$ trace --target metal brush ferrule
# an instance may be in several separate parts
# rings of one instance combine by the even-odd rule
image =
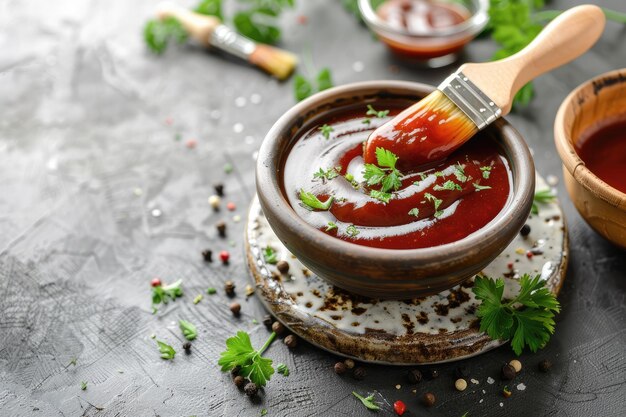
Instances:
[[[482,91],[474,84],[459,70],[447,78],[439,85],[438,89],[467,115],[472,120],[479,130],[481,130],[501,116],[502,110]]]
[[[219,25],[213,32],[209,40],[210,45],[226,52],[247,60],[250,54],[252,54],[256,48],[256,43],[253,41],[237,33],[225,25]]]

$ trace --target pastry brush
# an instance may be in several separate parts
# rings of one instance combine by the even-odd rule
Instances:
[[[237,33],[227,26],[217,17],[200,14],[168,2],[160,4],[157,11],[157,17],[162,20],[169,17],[177,19],[188,33],[204,47],[212,47],[241,58],[260,68],[281,80],[288,79],[297,64],[297,59],[295,55],[289,52],[263,44],[257,43],[252,40]]]
[[[498,61],[483,63],[467,63],[442,82],[434,92],[402,112],[390,121],[379,127],[369,136],[364,148],[364,159],[366,163],[376,163],[376,149],[380,147],[388,150],[399,156],[398,169],[410,170],[442,160],[474,135],[500,117],[509,114],[514,96],[523,86],[536,77],[575,59],[592,47],[602,34],[606,22],[602,9],[593,5],[582,5],[567,10],[549,23],[529,45],[514,55]]]

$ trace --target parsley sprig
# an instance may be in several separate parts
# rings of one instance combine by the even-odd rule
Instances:
[[[182,286],[182,279],[180,279],[169,285],[158,285],[152,288],[152,301],[153,307],[161,303],[166,304],[171,300],[173,301],[177,298],[183,296]]]
[[[265,386],[274,372],[271,359],[262,356],[263,352],[267,349],[276,337],[276,333],[272,332],[263,346],[259,349],[255,350],[252,345],[248,333],[239,330],[236,335],[226,340],[226,350],[221,353],[218,362],[223,372],[232,370],[234,367],[239,366],[240,370],[239,374],[253,382],[259,386]]]
[[[329,210],[334,200],[334,196],[330,196],[325,202],[320,201],[317,196],[309,192],[305,192],[303,188],[300,191],[299,197],[301,201],[301,206],[306,209],[311,211],[316,210],[322,210],[324,211]]]
[[[341,169],[340,165],[336,167],[333,167],[326,170],[320,167],[318,171],[313,174],[314,181],[316,179],[320,179],[324,182],[327,180],[331,180],[335,178],[340,175]]]
[[[197,336],[197,330],[196,326],[189,322],[181,319],[180,321],[179,319],[179,326],[184,336],[187,340],[194,340]]]
[[[556,200],[556,195],[549,189],[545,189],[541,190],[535,192],[533,200],[532,208],[531,209],[531,213],[537,215],[539,214],[539,204],[547,204]]]
[[[294,77],[294,94],[296,101],[300,101],[308,97],[317,92],[325,90],[333,86],[332,75],[329,68],[324,68],[318,72],[314,80],[310,80],[299,74]]]
[[[157,340],[156,342],[157,342],[158,347],[161,354],[161,358],[167,360],[172,360],[175,356],[176,352],[173,347],[161,341]]]
[[[554,315],[560,311],[560,304],[556,298],[545,285],[539,274],[533,277],[525,273],[519,280],[520,292],[511,300],[503,300],[504,281],[501,277],[496,280],[486,277],[476,277],[472,289],[477,299],[483,301],[478,308],[477,314],[480,319],[480,331],[487,333],[492,339],[511,340],[511,346],[516,354],[520,355],[524,347],[528,346],[533,353],[545,346],[555,328]]]
[[[263,256],[266,263],[271,264],[273,265],[278,263],[278,254],[272,247],[268,246],[264,249],[263,254]]]
[[[365,164],[364,175],[367,185],[371,186],[380,184],[381,188],[375,195],[370,194],[371,196],[380,200],[386,203],[391,196],[386,194],[392,190],[397,191],[401,185],[401,181],[402,173],[396,168],[396,164],[399,158],[391,152],[381,147],[376,148],[377,165],[373,164]]]
[[[366,115],[369,116],[374,116],[378,118],[383,118],[389,115],[390,110],[376,110],[372,105],[368,104],[367,107],[368,111],[367,109]]]
[[[354,391],[352,393],[356,398],[360,400],[363,405],[370,410],[380,410],[380,407],[374,401],[374,396],[373,394],[366,397],[361,396],[361,395]]]
[[[175,41],[182,44],[189,36],[179,21],[171,16],[166,18],[162,20],[151,19],[145,25],[143,34],[145,42],[149,49],[156,54],[162,54],[166,49],[170,42]]]

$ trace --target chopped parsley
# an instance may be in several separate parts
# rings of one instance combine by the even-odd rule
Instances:
[[[440,217],[436,214],[439,212],[439,208],[443,201],[443,200],[437,198],[433,195],[429,193],[425,193],[424,196],[427,200],[433,203],[435,211],[435,217]]]
[[[388,110],[384,110],[378,111],[374,109],[372,105],[368,104],[367,107],[368,111],[367,109],[366,115],[369,116],[374,116],[378,118],[383,118],[387,116],[388,115],[390,111]]]
[[[217,293],[217,290],[213,287],[208,287],[206,291],[208,295],[213,295]]]
[[[332,126],[325,124],[320,127],[319,128],[320,131],[325,138],[328,139],[330,138],[330,134],[334,131],[334,128]]]
[[[375,190],[371,190],[370,192],[370,196],[386,204],[391,200],[392,195],[393,194]]]
[[[520,355],[525,346],[529,347],[531,351],[535,352],[546,345],[555,327],[554,315],[560,311],[560,305],[556,297],[545,285],[546,281],[541,279],[540,274],[533,277],[525,273],[519,280],[520,288],[519,293],[511,300],[503,299],[504,281],[501,277],[496,280],[491,278],[476,276],[472,290],[477,299],[482,301],[477,310],[477,314],[480,319],[480,332],[486,332],[492,339],[511,340],[511,346],[516,354]],[[518,305],[522,305],[522,309],[517,309]]]
[[[305,191],[301,189],[299,196],[302,203],[301,206],[306,209],[313,211],[314,210],[322,210],[324,211],[329,210],[334,200],[333,196],[329,197],[326,202],[322,202],[313,194]]]
[[[483,186],[477,183],[473,183],[473,185],[476,191],[478,191],[490,189],[493,187],[489,186]]]
[[[183,320],[179,320],[179,326],[184,336],[187,340],[194,340],[197,336],[197,330],[195,326],[191,323],[187,321]]]
[[[314,173],[313,178],[316,179],[322,179],[322,181],[329,180],[331,180],[335,178],[340,174],[341,168],[341,167],[337,166],[339,167],[333,167],[326,170],[320,167],[318,171]]]
[[[417,208],[412,208],[408,213],[408,215],[416,217],[418,217],[419,213],[419,209]]]
[[[362,122],[362,124],[367,124],[368,126],[371,122],[371,119],[369,118],[365,118]]]
[[[455,166],[454,176],[455,175],[458,181],[462,182],[466,182],[468,178],[467,177],[465,173],[463,165],[459,164],[458,162]]]
[[[462,187],[458,184],[451,180],[447,180],[443,185],[435,185],[432,189],[436,191],[447,190],[456,190],[461,191]]]
[[[80,387],[83,391],[87,389],[87,383],[88,385],[87,381],[81,381]]]
[[[346,229],[346,233],[351,237],[356,237],[360,232],[355,225],[349,225]]]
[[[380,410],[380,408],[374,401],[374,396],[370,395],[366,397],[364,397],[353,391],[352,393],[356,398],[360,400],[363,405],[370,410]]]
[[[152,287],[152,301],[153,307],[161,303],[168,304],[169,300],[174,300],[179,297],[183,296],[183,292],[181,287],[182,283],[181,278],[173,283],[168,285],[159,285]]]
[[[337,229],[338,227],[336,223],[332,221],[329,221],[327,224],[326,228],[326,232]]]
[[[243,331],[238,331],[236,335],[226,340],[226,350],[221,353],[218,362],[223,372],[227,372],[238,366],[240,367],[239,374],[253,382],[260,387],[265,386],[267,382],[271,377],[274,372],[271,359],[262,357],[263,352],[266,350],[276,337],[276,333],[272,332],[266,342],[260,349],[256,350],[253,347],[250,340],[249,334]]]
[[[263,252],[263,256],[266,263],[274,265],[275,264],[277,264],[278,260],[277,253],[274,249],[269,246],[267,246]]]
[[[286,377],[289,376],[290,373],[288,367],[283,363],[281,363],[277,365],[276,370],[277,373],[281,374]]]
[[[143,34],[145,43],[152,52],[156,54],[162,54],[166,49],[171,40],[180,43],[184,42],[188,37],[188,34],[185,30],[180,22],[175,17],[168,17],[162,20],[149,20],[145,25]]]
[[[315,80],[316,88],[315,88],[313,80],[308,80],[303,76],[299,74],[294,77],[294,94],[297,101],[300,101],[310,96],[315,92],[323,91],[333,86],[331,71],[327,68],[323,68],[317,75]]]
[[[484,179],[489,179],[492,167],[490,166],[483,166],[479,168],[482,172],[482,175]]]
[[[176,352],[173,347],[161,341],[157,340],[156,340],[159,350],[161,354],[161,358],[167,360],[172,360],[175,356]]]
[[[395,154],[383,148],[379,147],[376,149],[377,165],[372,164],[365,164],[364,177],[368,186],[381,184],[381,188],[380,191],[386,193],[392,190],[398,190],[401,185],[401,181],[402,173],[395,168],[398,158]]]

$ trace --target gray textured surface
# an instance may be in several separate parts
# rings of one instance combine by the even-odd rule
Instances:
[[[265,407],[269,416],[369,416],[349,392],[377,390],[390,403],[402,397],[413,415],[478,415],[623,416],[626,412],[625,305],[626,257],[584,225],[559,184],[570,227],[571,253],[568,277],[560,297],[563,308],[554,338],[543,352],[520,358],[526,367],[518,380],[528,387],[507,400],[499,396],[503,383],[486,384],[487,376],[497,377],[500,364],[513,356],[507,346],[463,363],[480,383],[461,393],[453,391],[451,373],[455,365],[440,366],[441,378],[415,386],[417,392],[434,391],[440,400],[434,409],[423,410],[404,381],[405,369],[371,366],[365,382],[338,377],[330,370],[335,358],[304,343],[293,355],[277,342],[267,354],[292,368],[291,377],[275,376],[258,404],[244,398],[214,364],[226,338],[238,328],[248,329],[257,345],[268,335],[262,325],[251,324],[264,313],[254,296],[246,302],[239,291],[244,313],[240,320],[232,320],[224,295],[207,296],[196,306],[191,298],[230,277],[241,289],[249,280],[242,259],[242,226],[231,221],[233,214],[243,215],[254,189],[253,154],[270,125],[292,104],[291,85],[271,81],[262,73],[189,47],[173,48],[160,59],[146,53],[139,35],[144,19],[151,14],[155,1],[0,1],[0,281],[0,416],[190,416],[258,416]],[[388,78],[438,83],[451,69],[422,71],[399,65],[335,1],[299,1],[309,24],[297,25],[295,12],[285,17],[286,47],[297,52],[310,51],[317,66],[331,66],[337,84],[360,80]],[[509,117],[534,149],[538,169],[545,175],[562,175],[552,139],[552,122],[559,104],[569,91],[591,76],[626,65],[626,31],[611,23],[600,43],[587,56],[537,81],[538,97],[527,110]],[[185,297],[155,317],[151,314],[149,279],[184,280]],[[224,181],[228,200],[237,203],[237,213],[213,213],[205,202],[215,181]],[[180,332],[173,323],[180,317],[197,323],[200,334],[189,357],[182,352]],[[206,247],[232,250],[232,265],[203,264],[199,252]],[[160,360],[152,334],[173,344],[180,351],[174,362]],[[475,41],[466,52],[468,60],[486,60],[494,46],[487,40]],[[229,219],[229,235],[235,246],[217,238],[213,226],[218,219]],[[535,364],[545,356],[556,364],[551,375],[537,374]],[[607,0],[601,3],[625,11],[623,0]],[[186,149],[184,139],[197,138],[197,149]],[[227,176],[221,167],[232,161],[236,170]],[[237,96],[249,99],[242,109],[234,105]],[[366,70],[355,73],[352,63],[362,61]],[[578,2],[563,0],[551,2],[555,8]],[[249,104],[252,93],[262,96],[261,104]],[[243,133],[234,133],[233,124],[243,122]],[[149,214],[154,207],[163,211],[158,219]],[[88,390],[80,391],[80,381],[88,381]],[[178,131],[184,140],[173,140]],[[170,116],[174,126],[163,123]],[[67,364],[76,356],[77,366]]]

